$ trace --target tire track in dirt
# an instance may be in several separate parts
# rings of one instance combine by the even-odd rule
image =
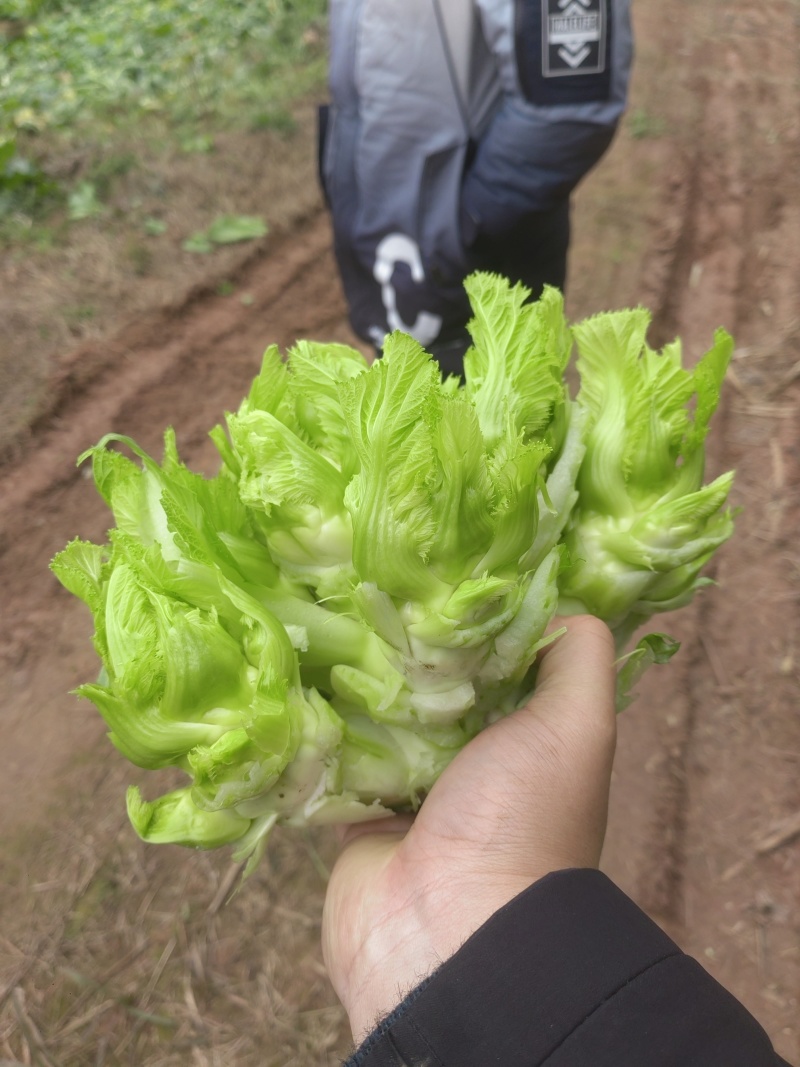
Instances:
[[[696,358],[711,345],[714,329],[723,324],[734,331],[737,323],[737,294],[742,263],[750,240],[745,223],[741,192],[741,162],[719,125],[738,121],[738,112],[726,105],[730,87],[725,80],[709,76],[696,79],[695,99],[702,102],[702,115],[672,188],[674,216],[678,221],[665,236],[658,291],[644,301],[654,309],[650,341],[657,348],[680,336],[688,358]],[[713,649],[704,637],[715,610],[714,595],[700,596],[681,617],[683,652],[674,683],[682,699],[673,702],[660,735],[664,756],[660,771],[660,786],[645,877],[640,880],[637,896],[651,914],[676,924],[685,917],[684,890],[687,836],[690,816],[689,764],[700,711],[697,697],[698,681],[716,667]],[[713,474],[722,473],[718,460],[727,453],[729,398],[723,395],[708,443],[708,466]],[[707,577],[716,579],[716,559],[706,570]],[[728,151],[720,156],[719,141],[728,141]],[[718,683],[724,682],[717,667]]]
[[[726,301],[738,350],[722,410],[721,439],[710,450],[715,474],[723,463],[737,467],[736,503],[743,505],[735,537],[717,559],[715,571],[725,593],[712,609],[711,598],[700,600],[700,633],[713,658],[713,670],[692,677],[693,727],[685,766],[688,819],[684,834],[683,902],[686,948],[704,961],[768,1028],[781,1054],[793,1063],[800,1055],[800,915],[800,842],[787,839],[771,853],[759,851],[773,828],[800,812],[800,726],[796,640],[800,631],[800,568],[789,581],[785,559],[795,555],[800,518],[800,364],[798,360],[798,307],[800,303],[800,109],[797,96],[800,47],[797,6],[777,1],[755,7],[741,2],[717,8],[714,29],[719,58],[714,75],[715,106],[708,144],[723,149],[722,158],[711,150],[705,166],[722,170],[727,184],[699,237],[706,242],[702,276],[687,297],[679,327],[686,335]],[[727,289],[721,281],[725,258],[737,267]]]
[[[71,459],[96,439],[94,426],[115,424],[127,404],[130,412],[137,397],[162,393],[171,418],[194,418],[201,425],[200,408],[211,399],[218,413],[220,398],[234,404],[257,368],[257,355],[271,331],[270,317],[280,303],[279,344],[291,343],[283,323],[285,295],[302,281],[302,311],[293,308],[299,330],[323,331],[343,320],[343,306],[330,253],[330,233],[326,217],[317,215],[268,254],[246,264],[234,280],[250,299],[246,312],[240,299],[218,296],[209,289],[193,290],[181,307],[157,311],[128,325],[111,339],[81,347],[71,356],[60,385],[55,386],[58,399],[38,428],[35,449],[0,470],[0,550],[4,549],[13,526],[13,514],[40,494],[77,477]],[[93,365],[92,375],[80,374],[82,361]],[[222,398],[211,390],[222,387]]]
[[[790,4],[775,2],[754,8],[743,3],[708,6],[708,38],[698,40],[694,54],[703,61],[701,119],[669,184],[668,215],[654,244],[659,254],[644,287],[643,303],[656,309],[651,342],[659,345],[680,335],[686,352],[698,355],[709,346],[715,326],[726,325],[737,341],[736,357],[708,443],[709,476],[737,467],[733,504],[744,505],[733,540],[719,553],[709,573],[721,583],[681,613],[674,628],[666,618],[662,627],[682,638],[683,652],[670,669],[673,698],[665,703],[653,677],[643,689],[642,703],[658,734],[648,829],[627,872],[629,891],[764,1022],[782,1054],[793,1062],[800,1052],[796,1022],[800,997],[800,926],[795,906],[800,893],[800,849],[787,838],[772,856],[758,851],[770,830],[800,812],[800,740],[796,642],[800,627],[796,533],[800,526],[800,343],[800,185],[797,167],[800,137],[796,76],[799,50],[797,14]],[[794,585],[787,579],[785,562],[794,559]]]
[[[612,800],[612,820],[606,856],[608,869],[650,914],[677,936],[685,914],[684,885],[687,832],[690,814],[688,770],[698,712],[694,682],[710,670],[708,646],[702,639],[707,615],[715,610],[713,596],[701,597],[675,615],[656,618],[648,629],[664,630],[679,639],[682,653],[669,666],[669,683],[664,688],[657,668],[640,685],[639,699],[621,723],[623,746],[618,762],[619,782]],[[648,342],[657,349],[681,336],[686,360],[696,360],[710,345],[715,327],[734,323],[730,300],[702,310],[699,321],[692,307],[695,290],[714,248],[707,234],[720,226],[720,211],[738,232],[741,221],[733,217],[731,191],[737,187],[738,161],[728,156],[710,168],[720,101],[719,87],[710,72],[707,76],[690,75],[694,107],[663,185],[664,191],[658,203],[659,222],[651,238],[639,300],[653,312]],[[693,57],[705,44],[690,37],[694,22],[664,8],[659,11],[657,35],[664,47],[687,55],[686,70],[695,71]],[[730,293],[737,285],[739,252],[721,257],[714,264],[713,292]],[[715,417],[709,449],[725,453],[725,399]],[[641,750],[652,751],[644,766],[639,761]]]

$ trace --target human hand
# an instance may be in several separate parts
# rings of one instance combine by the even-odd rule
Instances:
[[[567,632],[542,655],[535,695],[526,707],[492,725],[470,742],[444,771],[415,817],[401,816],[346,828],[343,849],[331,875],[323,915],[323,953],[331,981],[349,1016],[354,1038],[359,1042],[414,987],[452,954],[497,910],[547,873],[560,869],[598,866],[605,832],[611,771],[616,738],[614,644],[607,626],[589,615],[567,619]]]

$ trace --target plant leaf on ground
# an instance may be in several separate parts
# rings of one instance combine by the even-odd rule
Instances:
[[[55,190],[54,184],[42,171],[38,165],[19,153],[16,138],[12,137],[6,138],[0,137],[0,217],[17,212],[30,211],[53,197]]]
[[[216,218],[206,230],[197,232],[183,243],[184,250],[197,253],[209,253],[215,245],[235,243],[254,239],[264,236],[268,231],[267,225],[260,217],[250,216],[223,215]]]
[[[92,182],[82,180],[70,194],[68,198],[68,212],[70,221],[79,221],[103,214],[103,206],[98,197],[96,187]]]

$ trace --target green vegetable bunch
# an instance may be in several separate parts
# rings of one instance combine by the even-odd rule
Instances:
[[[96,485],[116,520],[105,547],[75,540],[52,561],[56,576],[92,610],[102,676],[77,691],[97,704],[117,748],[139,767],[181,767],[190,783],[152,802],[129,789],[128,814],[143,839],[205,848],[234,843],[236,856],[255,864],[273,825],[365,820],[417,807],[448,762],[483,726],[523,704],[534,683],[536,653],[554,637],[553,616],[588,610],[609,622],[622,650],[636,628],[656,612],[685,604],[704,581],[698,572],[733,529],[726,503],[732,474],[703,487],[703,442],[732,348],[723,330],[693,372],[682,368],[678,343],[657,354],[646,346],[647,313],[641,310],[600,315],[570,329],[556,289],[530,304],[526,288],[480,273],[466,280],[473,311],[464,382],[442,376],[434,360],[410,337],[395,332],[374,364],[347,346],[300,342],[284,358],[271,346],[246,399],[211,435],[223,459],[218,475],[205,479],[182,465],[170,430],[160,465],[128,439],[110,434],[90,451]],[[650,634],[622,661],[619,704],[647,664],[668,659],[678,646],[664,635]],[[574,341],[579,351],[580,393],[572,400],[564,379]]]

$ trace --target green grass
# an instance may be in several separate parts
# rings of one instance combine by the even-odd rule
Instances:
[[[628,119],[628,123],[632,138],[637,140],[662,137],[667,131],[667,126],[665,121],[662,117],[652,114],[643,108],[638,108],[631,113]]]
[[[68,222],[101,215],[117,181],[141,165],[129,145],[150,145],[162,157],[212,152],[219,132],[273,130],[288,138],[294,132],[292,101],[322,88],[327,70],[324,0],[171,0],[0,0],[0,245],[40,243],[39,231],[53,214],[66,210]]]
[[[181,0],[82,0],[74,3],[0,2],[0,18],[15,19],[21,31],[0,50],[0,135],[8,137],[16,133],[126,121],[138,114],[159,111],[171,116],[177,124],[257,114],[295,94],[295,87],[320,67],[320,33],[325,11],[324,0]]]

